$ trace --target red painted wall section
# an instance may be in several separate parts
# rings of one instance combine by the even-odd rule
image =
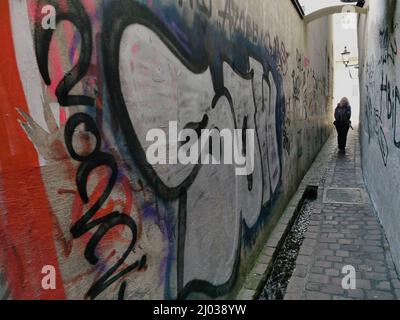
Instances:
[[[0,54],[0,182],[0,240],[1,246],[0,257],[6,276],[12,299],[65,299],[62,279],[59,271],[53,233],[53,217],[43,183],[36,150],[18,122],[19,116],[17,108],[29,113],[18,71],[13,42],[8,0],[0,3],[0,32],[2,40]],[[42,269],[46,265],[52,265],[56,267],[56,290],[43,290],[41,284],[43,276]]]

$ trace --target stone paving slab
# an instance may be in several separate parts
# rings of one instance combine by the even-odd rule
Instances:
[[[394,266],[385,234],[368,196],[362,175],[358,137],[358,131],[349,131],[348,147],[345,155],[339,154],[336,145],[336,138],[335,133],[329,140],[318,157],[315,166],[320,167],[320,171],[325,173],[324,177],[315,176],[309,180],[318,181],[319,195],[315,205],[315,209],[299,255],[296,261],[296,267],[291,279],[285,296],[285,300],[338,300],[367,299],[371,300],[380,299],[400,299],[399,278]],[[329,188],[359,189],[367,195],[362,201],[351,203],[340,203],[340,201],[323,201],[323,196]],[[343,268],[354,268],[355,274],[355,288],[343,287],[342,283],[344,278],[347,274]],[[317,174],[318,170],[314,169],[311,175]]]

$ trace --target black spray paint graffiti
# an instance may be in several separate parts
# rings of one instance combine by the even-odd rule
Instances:
[[[141,270],[146,264],[146,255],[121,271],[117,272],[135,247],[137,235],[137,227],[135,222],[129,215],[119,212],[112,212],[101,218],[91,220],[107,200],[117,180],[118,170],[116,161],[112,155],[101,151],[102,142],[100,133],[94,120],[87,113],[76,113],[68,119],[65,128],[65,144],[72,159],[81,163],[76,174],[76,184],[81,199],[85,204],[89,203],[89,198],[87,187],[89,175],[97,168],[103,166],[109,169],[110,174],[108,182],[102,194],[95,203],[71,228],[71,233],[74,238],[79,238],[92,229],[97,228],[87,244],[84,255],[88,262],[92,265],[96,265],[99,261],[95,251],[100,242],[110,230],[117,226],[123,225],[131,231],[131,241],[120,259],[96,281],[87,292],[86,296],[93,299],[115,282],[128,273],[134,270]],[[71,90],[85,75],[89,68],[92,49],[91,26],[89,19],[79,1],[71,0],[67,9],[60,7],[56,1],[40,1],[38,8],[45,4],[52,4],[56,9],[58,22],[64,20],[72,22],[80,33],[82,40],[82,50],[77,64],[64,77],[57,86],[56,95],[61,106],[69,107],[77,105],[94,106],[94,98],[86,96],[75,96],[68,94]],[[46,84],[50,86],[51,82],[48,67],[50,44],[54,30],[41,28],[40,22],[35,25],[35,48],[40,72]],[[91,133],[96,139],[95,147],[91,153],[86,155],[81,155],[74,149],[73,140],[76,128],[83,124],[87,132]],[[119,296],[122,300],[126,285],[125,281],[121,286]]]
[[[291,120],[289,115],[286,115],[285,120],[283,134],[283,149],[290,155],[293,139],[293,137],[291,133]],[[286,104],[286,109],[287,111],[290,110],[291,100],[292,99],[290,96]]]
[[[299,101],[306,82],[306,76],[303,64],[303,59],[301,53],[300,53],[297,48],[296,53],[296,67],[292,72],[293,97],[296,101]]]
[[[309,67],[308,59],[301,54],[297,48],[296,55],[296,67],[292,71],[292,85],[293,91],[292,100],[294,109],[300,109],[302,113],[301,117],[307,120],[310,116],[315,115],[319,112],[322,112],[320,104],[316,98],[325,95],[327,81],[324,77],[320,79],[316,74],[314,70]]]
[[[177,298],[185,298],[194,293],[203,293],[214,298],[226,294],[234,285],[239,269],[242,244],[246,241],[253,242],[257,230],[262,226],[277,195],[281,178],[281,161],[284,111],[285,103],[282,84],[282,75],[289,56],[283,43],[276,38],[272,42],[268,33],[259,34],[258,26],[230,0],[226,1],[225,10],[218,13],[221,21],[215,24],[208,21],[213,12],[211,1],[190,1],[177,0],[176,4],[164,6],[155,0],[152,8],[133,0],[106,2],[102,11],[101,54],[111,114],[118,133],[124,137],[124,145],[149,186],[162,201],[169,202],[178,201],[177,252]],[[131,25],[139,25],[155,33],[173,55],[195,76],[210,70],[214,95],[210,105],[210,112],[220,112],[220,100],[227,100],[234,120],[234,129],[255,128],[259,158],[262,196],[256,205],[266,207],[255,222],[248,226],[240,211],[239,239],[232,271],[228,279],[221,285],[198,279],[185,280],[185,263],[184,258],[187,221],[188,196],[202,169],[200,165],[193,166],[186,178],[177,185],[171,186],[162,179],[156,169],[147,161],[144,147],[130,116],[122,87],[120,69],[120,53],[123,34]],[[90,21],[80,0],[69,0],[62,8],[56,0],[40,0],[38,8],[49,3],[57,9],[57,21],[70,21],[80,33],[81,49],[78,61],[59,83],[56,92],[60,105],[65,107],[85,106],[89,112],[73,114],[67,121],[64,138],[70,157],[80,163],[76,176],[76,184],[80,198],[85,204],[89,202],[87,187],[89,174],[100,166],[108,167],[109,175],[105,190],[96,202],[70,230],[74,238],[82,237],[90,230],[96,229],[85,249],[85,259],[94,266],[99,262],[95,250],[102,238],[115,226],[123,225],[131,232],[131,240],[121,258],[92,285],[87,294],[89,298],[94,298],[128,273],[142,269],[146,263],[146,255],[124,269],[119,270],[136,245],[137,227],[134,219],[120,212],[112,212],[100,219],[91,220],[109,196],[115,184],[118,168],[116,161],[112,155],[103,151],[100,127],[91,116],[96,113],[94,97],[83,95],[76,96],[69,93],[82,80],[89,70],[92,53],[92,33]],[[235,96],[228,90],[227,65],[232,71],[233,76],[251,83],[252,98],[256,109],[240,115],[234,113]],[[35,28],[35,47],[39,68],[44,81],[48,85],[52,83],[48,67],[49,51],[53,30],[44,30],[37,24]],[[87,155],[78,154],[72,143],[76,128],[83,124],[86,130],[96,138],[95,149]],[[203,121],[186,123],[188,127],[193,124],[199,131],[208,125],[207,114],[203,114]],[[257,192],[254,176],[247,176],[247,192]],[[257,79],[250,60],[256,61],[261,67],[261,76]],[[193,23],[187,23],[181,10],[191,9]],[[260,113],[266,118],[264,128],[258,128]],[[122,282],[119,297],[123,298],[126,282]],[[260,144],[260,134],[265,141]]]
[[[287,112],[286,115],[284,131],[284,148],[290,156],[293,140],[290,117],[289,113],[299,113],[295,118],[301,118],[306,120],[313,116],[317,116],[328,112],[329,105],[328,98],[330,90],[330,76],[331,78],[330,59],[327,47],[325,53],[327,64],[326,70],[327,78],[325,76],[321,77],[310,67],[310,61],[297,48],[295,58],[296,63],[291,73],[292,96],[287,99],[286,108]],[[303,129],[297,131],[296,141],[298,158],[303,157],[303,151],[300,142],[303,138]],[[315,145],[319,145],[326,137],[326,131],[321,136],[322,127],[315,136],[319,136],[321,140]],[[325,100],[320,98],[325,96]]]
[[[88,180],[90,173],[100,166],[108,167],[111,173],[107,184],[102,194],[93,206],[72,226],[71,231],[74,238],[78,238],[94,228],[98,227],[94,234],[87,244],[85,252],[85,257],[91,265],[96,265],[99,260],[95,253],[95,250],[101,240],[110,230],[116,226],[121,225],[128,227],[131,232],[132,236],[131,242],[122,256],[113,266],[98,279],[88,291],[87,296],[93,299],[113,283],[128,273],[134,270],[141,270],[146,265],[146,254],[140,260],[135,262],[111,277],[121,266],[135,247],[137,236],[137,227],[135,222],[131,217],[126,214],[118,212],[112,212],[105,216],[95,220],[91,220],[97,212],[107,200],[117,180],[118,169],[117,164],[113,156],[100,151],[101,145],[101,139],[100,134],[95,123],[91,117],[84,113],[77,113],[69,118],[65,128],[65,142],[70,156],[75,160],[81,162],[76,178],[78,191],[81,198],[84,203],[89,203],[89,197],[87,191]],[[73,140],[75,129],[81,124],[85,125],[86,131],[92,133],[96,138],[96,147],[90,154],[82,156],[76,152],[73,146]],[[125,281],[121,286],[119,298],[123,297],[122,293],[126,285]]]
[[[178,0],[178,3],[180,7],[183,7],[183,5],[185,1],[188,3],[189,3],[191,9],[192,9],[196,8],[199,12],[203,14],[207,17],[210,18],[212,15],[212,0]],[[195,3],[195,8],[194,5],[194,1]]]
[[[387,163],[389,154],[389,148],[387,139],[383,128],[385,119],[386,118],[389,120],[391,117],[391,111],[387,112],[386,116],[383,114],[382,109],[384,107],[383,102],[385,98],[386,101],[387,93],[387,84],[381,84],[381,94],[379,103],[377,105],[373,102],[371,94],[375,88],[375,82],[371,79],[366,87],[366,104],[365,108],[368,130],[369,141],[371,141],[371,129],[373,129],[377,139],[381,153],[383,162],[386,167]],[[389,90],[389,100],[391,100],[390,96],[391,94]],[[382,80],[384,76],[382,72]],[[392,108],[389,104],[390,110]]]
[[[253,21],[250,15],[243,10],[240,10],[239,6],[232,0],[226,0],[225,3],[224,9],[218,11],[218,15],[221,20],[218,24],[221,29],[228,31],[229,36],[236,35],[240,35],[250,40],[250,41],[263,47],[267,50],[270,57],[276,65],[277,69],[282,76],[286,76],[288,71],[288,62],[290,55],[286,48],[285,43],[279,39],[277,35],[272,39],[268,30],[262,30],[257,23]]]
[[[284,104],[281,82],[281,78],[265,49],[244,38],[245,35],[251,39],[257,38],[248,34],[254,32],[255,28],[247,28],[254,25],[248,21],[244,24],[240,13],[234,18],[227,15],[233,2],[226,1],[226,11],[218,13],[223,20],[221,25],[223,30],[212,28],[205,19],[203,13],[194,15],[195,22],[190,31],[183,21],[180,29],[187,30],[186,41],[182,42],[178,39],[165,22],[161,21],[153,12],[146,7],[132,1],[126,1],[117,5],[111,2],[104,11],[103,51],[104,57],[106,78],[111,100],[113,115],[121,130],[126,136],[126,142],[132,157],[141,169],[144,176],[159,197],[167,201],[179,199],[178,228],[178,298],[184,298],[194,292],[204,293],[211,297],[216,297],[226,294],[233,285],[236,278],[240,261],[240,243],[236,255],[233,271],[229,279],[223,285],[215,285],[203,280],[192,280],[185,284],[183,271],[184,267],[183,253],[185,249],[185,242],[187,195],[201,168],[200,166],[195,166],[185,180],[175,187],[169,187],[160,178],[155,170],[147,161],[143,147],[130,120],[121,86],[121,81],[119,69],[120,45],[121,39],[125,29],[134,24],[140,24],[151,30],[158,35],[184,66],[194,74],[200,74],[210,67],[215,95],[212,105],[213,110],[221,98],[226,98],[233,110],[233,103],[231,95],[224,85],[223,61],[227,63],[243,78],[251,80],[253,76],[249,66],[249,57],[257,59],[264,68],[265,84],[271,85],[270,79],[274,80],[277,93],[272,108],[276,108],[275,116],[276,130],[281,138],[282,129],[280,124],[283,115],[279,112]],[[241,46],[235,46],[224,34],[224,26],[228,26],[231,34],[238,33],[235,40],[243,42]],[[175,11],[173,19],[179,21],[179,13]],[[276,178],[280,180],[280,171],[276,171]],[[236,128],[240,127],[243,123],[235,123]],[[247,30],[242,31],[245,25]],[[168,16],[163,18],[168,21]]]
[[[381,153],[384,166],[388,166],[389,148],[389,142],[388,137],[390,129],[393,135],[392,138],[393,144],[396,148],[400,148],[400,135],[398,126],[400,119],[400,112],[398,109],[400,101],[400,95],[398,86],[393,84],[393,72],[398,54],[398,50],[396,37],[397,23],[393,33],[389,33],[387,28],[379,30],[380,51],[381,49],[378,65],[381,69],[379,87],[377,89],[376,80],[377,74],[373,66],[374,61],[374,57],[365,63],[366,97],[365,113],[367,122],[369,142],[370,144],[372,134],[375,133]],[[379,97],[374,93],[380,91]]]
[[[388,64],[395,64],[395,60],[398,52],[398,48],[396,38],[392,36],[396,32],[397,28],[397,23],[394,27],[394,29],[393,33],[389,33],[389,29],[388,28],[380,29],[379,31],[379,35],[380,45],[381,55],[380,59],[378,63],[383,65]]]
[[[222,19],[221,26],[223,30],[229,30],[229,35],[231,36],[236,34],[240,34],[254,42],[258,41],[259,34],[259,30],[258,26],[244,10],[240,10],[233,0],[226,0],[224,10],[218,11],[218,16]]]

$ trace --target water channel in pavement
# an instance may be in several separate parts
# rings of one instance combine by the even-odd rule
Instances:
[[[305,237],[305,233],[307,230],[313,210],[313,205],[314,199],[306,198],[291,229],[287,235],[283,244],[279,250],[273,263],[272,268],[267,277],[266,283],[259,299],[262,300],[283,300],[290,279],[295,267],[298,254],[301,246]]]

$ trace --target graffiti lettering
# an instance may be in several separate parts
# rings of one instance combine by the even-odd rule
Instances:
[[[111,173],[107,184],[102,194],[92,207],[71,227],[71,233],[74,238],[79,238],[91,229],[98,227],[86,246],[85,257],[90,264],[95,265],[100,261],[96,255],[95,250],[102,238],[113,228],[119,225],[128,226],[132,235],[131,241],[121,258],[101,277],[96,281],[88,291],[87,296],[93,299],[113,283],[132,270],[143,268],[146,262],[145,254],[141,260],[134,263],[110,278],[120,267],[135,247],[137,236],[137,226],[133,219],[127,215],[119,212],[113,212],[104,217],[90,221],[90,220],[102,206],[110,195],[117,179],[118,169],[115,159],[112,155],[101,152],[101,138],[95,122],[86,113],[76,113],[68,119],[64,133],[66,147],[71,157],[75,160],[81,162],[76,178],[77,186],[81,200],[85,203],[89,202],[87,187],[89,175],[98,167],[103,166],[109,168]],[[61,81],[57,87],[56,93],[59,103],[64,106],[83,105],[93,105],[94,99],[84,96],[69,96],[69,92],[85,75],[89,67],[91,52],[91,29],[89,20],[83,8],[78,1],[74,1],[71,11],[66,11],[57,6],[57,19],[71,21],[81,33],[83,50],[78,63]],[[40,70],[43,78],[47,85],[51,84],[48,68],[48,53],[53,32],[49,30],[43,30],[36,24],[35,34],[36,40],[36,51]],[[73,147],[73,138],[77,127],[83,124],[86,130],[95,136],[96,142],[94,150],[89,155],[79,155]],[[50,3],[57,5],[56,1]]]

